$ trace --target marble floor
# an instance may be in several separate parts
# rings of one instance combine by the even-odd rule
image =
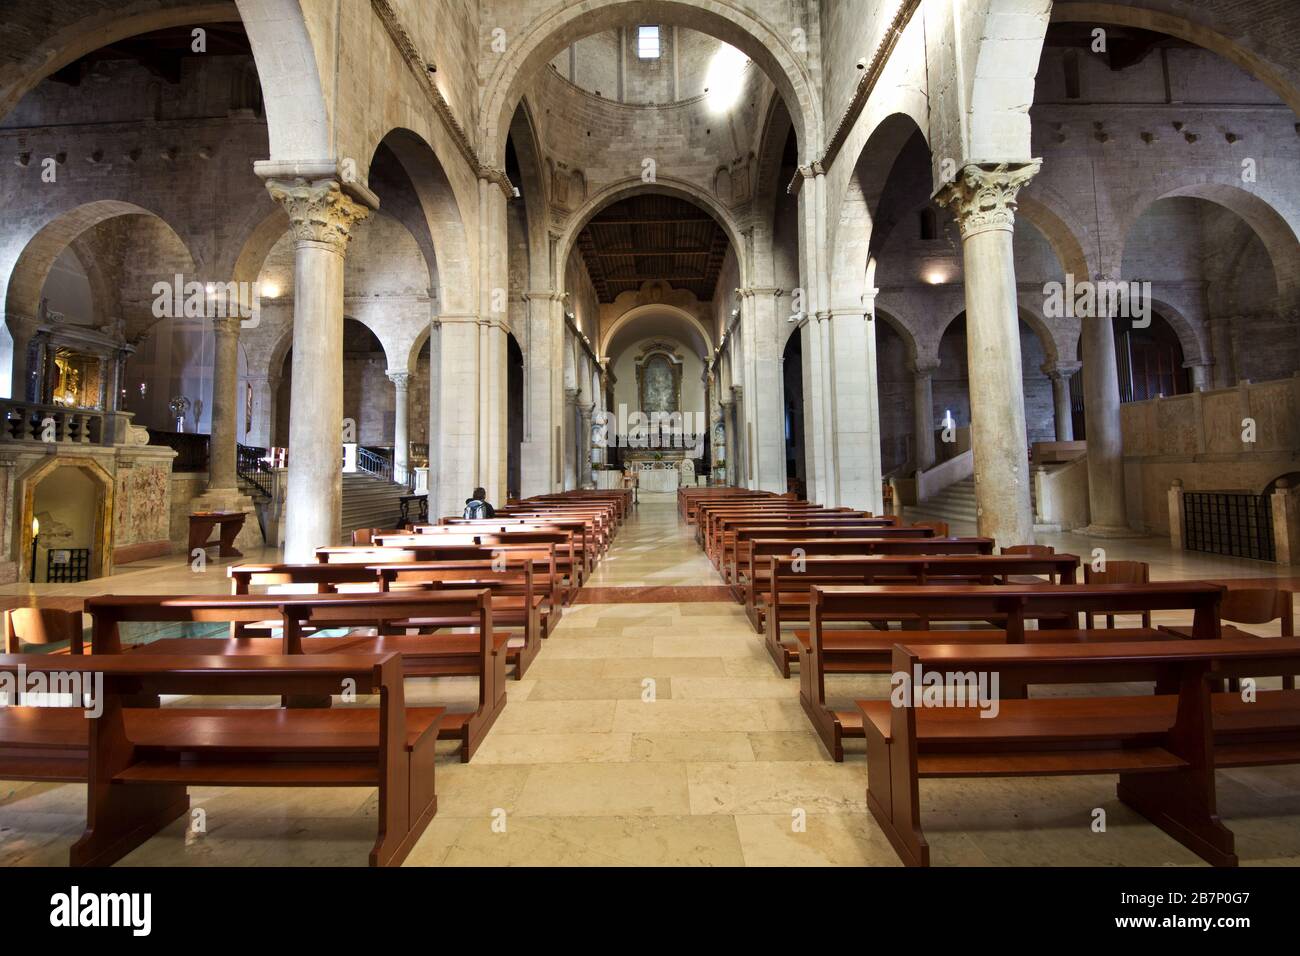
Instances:
[[[673,495],[646,495],[589,584],[604,600],[575,606],[542,650],[525,679],[509,686],[509,705],[470,765],[459,764],[448,749],[438,764],[439,811],[406,865],[897,865],[897,858],[864,808],[865,766],[860,742],[851,742],[844,764],[829,760],[799,707],[797,680],[781,680],[737,605],[712,598],[719,579],[677,517]],[[922,813],[936,863],[953,865],[1200,865],[1202,861],[1117,801],[1113,776],[925,782]],[[203,830],[180,820],[127,857],[123,865],[363,865],[374,834],[375,792],[359,789],[273,790],[194,789],[193,805],[203,811]],[[1235,832],[1242,864],[1300,863],[1300,767],[1222,772],[1219,783],[1220,814]],[[0,863],[61,865],[83,825],[84,787],[0,782]],[[82,586],[0,587],[0,601],[74,600],[87,594],[225,591],[224,570],[216,561],[197,573],[178,560],[158,560]],[[1276,577],[1274,566],[1173,553],[1157,538],[1105,542],[1109,557],[1151,560],[1154,578],[1250,579]],[[407,699],[443,701],[473,693],[472,681],[409,681]],[[828,689],[838,701],[885,694],[885,677],[833,677]],[[1097,542],[1064,534],[1048,541],[1086,557]],[[617,603],[613,588],[640,588],[637,603]],[[1097,807],[1106,811],[1107,831],[1096,834],[1090,827]]]

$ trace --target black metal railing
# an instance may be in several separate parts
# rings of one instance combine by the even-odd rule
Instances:
[[[1185,549],[1272,562],[1276,556],[1269,496],[1237,492],[1188,492],[1183,495],[1184,513],[1184,542]]]
[[[273,496],[273,486],[269,464],[267,460],[268,450],[260,447],[237,444],[237,458],[236,465],[238,477],[249,485],[258,496],[270,500]]]
[[[413,504],[417,510],[414,521],[421,523],[428,523],[428,496],[424,494],[412,494],[399,497],[400,512],[397,526],[405,528],[413,521],[410,511]]]
[[[374,477],[393,482],[393,463],[391,450],[382,448],[359,446],[357,452],[357,466],[359,470]]]

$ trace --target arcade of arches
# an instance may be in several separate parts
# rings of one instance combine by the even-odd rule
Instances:
[[[235,546],[250,559],[302,563],[361,528],[395,527],[399,514],[459,515],[476,486],[493,502],[638,482],[636,512],[523,681],[472,764],[439,767],[440,814],[411,859],[430,862],[640,861],[639,816],[665,818],[654,862],[890,862],[894,855],[862,805],[861,750],[829,763],[797,702],[674,508],[677,488],[715,483],[948,526],[951,533],[1149,562],[1154,578],[1289,579],[1300,547],[1300,209],[1300,11],[1268,0],[1077,2],[1073,0],[499,0],[346,2],[138,0],[119,16],[78,0],[13,0],[0,61],[0,391],[0,581],[8,606],[103,593],[225,593],[224,559],[209,551],[194,574],[193,514],[244,512]],[[1248,544],[1191,542],[1188,522],[1213,491],[1267,511]],[[1249,808],[1257,857],[1300,857],[1299,830],[1245,783],[1229,799]],[[1083,851],[1099,863],[1196,859],[1131,812],[1126,847]],[[1015,839],[977,834],[953,850],[953,862],[1017,862]],[[494,843],[476,817],[488,805],[537,819],[537,828]],[[789,834],[789,793],[826,823],[814,839]],[[968,805],[944,790],[956,831],[979,830],[983,792]],[[214,839],[221,860],[244,863],[250,842]],[[1053,851],[1069,859],[1088,838],[1063,832]],[[319,804],[322,819],[356,810],[330,793]],[[657,679],[661,703],[640,704],[642,678]],[[831,688],[848,701],[875,678]],[[141,858],[169,860],[183,836]],[[51,859],[25,845],[7,862]]]

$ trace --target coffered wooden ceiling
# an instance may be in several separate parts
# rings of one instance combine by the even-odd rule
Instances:
[[[647,280],[665,280],[675,288],[689,289],[700,301],[712,300],[728,242],[727,234],[711,215],[688,201],[666,195],[648,194],[626,198],[605,208],[588,223],[578,237],[578,245],[600,301],[610,303],[622,292],[637,290]]]

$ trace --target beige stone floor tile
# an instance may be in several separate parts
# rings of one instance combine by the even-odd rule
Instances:
[[[692,657],[681,658],[648,657],[644,658],[609,659],[605,663],[601,676],[608,678],[631,677],[679,678],[684,677],[717,677],[726,676],[725,662],[722,658]]]
[[[617,678],[591,678],[553,679],[539,681],[527,699],[533,701],[604,700],[640,700],[652,687],[654,696],[661,700],[673,698],[672,678],[649,678],[621,677]],[[652,685],[643,685],[646,680],[654,681]]]
[[[655,638],[649,637],[606,636],[599,640],[571,640],[561,639],[557,633],[547,643],[542,652],[548,660],[563,659],[574,659],[603,660],[613,658],[639,658],[651,656],[655,653]]]
[[[632,734],[631,759],[643,762],[734,762],[753,761],[754,754],[749,735],[739,732],[675,732],[658,731]]]
[[[534,680],[595,678],[609,676],[627,676],[606,673],[607,660],[598,657],[574,659],[561,658],[549,653],[537,657],[528,669],[527,678]]]
[[[518,798],[515,814],[522,816],[564,815],[569,816],[678,815],[692,813],[687,787],[687,765],[664,763],[628,763],[624,764],[586,764],[540,765],[533,767]]]
[[[473,762],[469,764],[439,762],[436,771],[436,786],[438,797],[438,816],[453,818],[489,818],[497,811],[513,812],[520,793],[533,769],[533,765],[489,764]]]
[[[574,817],[568,816],[515,816],[508,819],[505,833],[494,832],[487,821],[474,821],[464,829],[443,861],[443,865],[606,866],[736,866],[744,863],[734,821],[726,817],[699,817],[684,815]]]
[[[511,734],[495,732],[489,735],[474,756],[473,764],[513,764],[621,762],[633,759],[633,735],[624,733]]]
[[[688,764],[691,809],[692,813],[771,814],[791,814],[796,808],[811,813],[850,813],[863,810],[865,803],[865,775],[834,763],[784,761],[722,764]]]
[[[796,830],[796,819],[793,814],[746,814],[734,816],[747,866],[901,866],[899,859],[883,833],[866,813],[803,814],[802,831]]]
[[[798,695],[798,682],[767,678],[679,678],[673,684],[678,699],[721,700],[788,699]]]
[[[668,633],[652,636],[653,656],[670,657],[707,657],[756,659],[760,656],[767,657],[762,645],[729,637],[716,636],[716,632],[707,633],[687,634]]]
[[[745,732],[762,727],[762,718],[757,701],[704,701],[660,700],[653,703],[645,703],[638,701],[619,701],[615,702],[614,731],[619,732],[676,732],[680,733],[703,732]]]
[[[812,762],[831,759],[818,738],[810,729],[803,731],[769,732],[753,732],[748,735],[755,759],[759,761],[797,761]]]
[[[489,733],[522,734],[593,733],[605,733],[614,729],[615,702],[610,700],[529,701],[509,702]]]

